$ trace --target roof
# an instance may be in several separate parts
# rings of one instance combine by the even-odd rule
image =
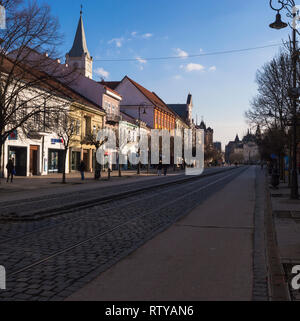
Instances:
[[[202,129],[206,130],[206,125],[203,120],[202,122],[201,120],[200,126],[198,126]]]
[[[164,111],[175,116],[176,116],[172,110],[166,105],[160,97],[153,92],[150,92],[150,91],[131,79],[127,76],[126,75],[124,79],[127,78],[143,95],[156,107],[160,108]]]
[[[168,107],[172,109],[176,114],[182,118],[184,119],[182,120],[186,120],[187,116],[187,109],[186,111],[187,105],[185,104],[168,104]]]
[[[115,90],[117,86],[122,82],[118,81],[105,81],[103,80],[99,82],[101,84],[108,87],[113,90]]]
[[[82,16],[82,14],[81,12],[79,20],[75,37],[72,48],[68,54],[71,57],[80,57],[85,54],[87,54],[89,58],[90,57],[89,50],[88,52],[86,38],[84,28]]]
[[[138,119],[135,118],[123,111],[120,111],[121,117],[122,115],[122,120],[135,125],[136,126],[138,126]],[[147,124],[142,121],[141,122],[141,127],[148,128],[148,127],[150,128]],[[144,124],[146,125],[143,125]]]
[[[64,96],[72,99],[79,103],[98,110],[105,112],[103,108],[76,90],[71,87],[72,81],[77,81],[77,73],[72,72],[66,66],[59,63],[51,58],[41,54],[35,50],[28,48],[24,48],[24,53],[28,59],[23,61],[27,63],[22,62],[18,63],[19,67],[26,71],[26,78],[34,77],[38,79],[44,79],[44,81],[39,81],[38,84],[41,87],[53,90],[54,88],[58,94],[59,93]],[[10,57],[5,57],[6,61],[13,65],[14,63],[15,55],[19,52],[15,51],[10,53]],[[6,71],[10,71],[8,64],[5,68]],[[26,50],[30,50],[29,54]],[[40,69],[36,68],[40,65]]]
[[[187,105],[190,105],[192,101],[192,96],[189,92],[187,99]]]

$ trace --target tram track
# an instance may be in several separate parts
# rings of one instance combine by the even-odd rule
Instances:
[[[48,299],[54,299],[55,295],[65,296],[71,284],[72,291],[82,285],[83,280],[90,280],[95,273],[100,273],[133,251],[155,235],[167,228],[198,205],[212,193],[222,188],[233,179],[241,174],[247,167],[231,171],[221,171],[217,177],[206,178],[201,185],[197,186],[199,180],[189,180],[183,185],[160,186],[159,191],[151,191],[151,195],[147,195],[143,198],[124,202],[124,199],[115,204],[100,211],[96,208],[99,204],[89,206],[93,215],[84,213],[73,220],[65,220],[55,225],[42,229],[38,229],[14,239],[8,239],[6,245],[2,243],[0,247],[0,255],[16,245],[15,255],[24,257],[17,258],[7,265],[7,272],[8,286],[12,283],[12,291],[7,295],[19,297],[13,287],[18,287],[19,281],[41,279],[43,284],[51,285],[62,278],[53,295],[47,295]],[[51,237],[52,233],[65,235],[67,242],[61,242],[58,246],[52,247],[55,242]],[[133,210],[129,209],[130,214],[116,214],[118,208],[131,207],[131,203]],[[76,238],[75,235],[87,226],[93,226],[93,230],[88,233],[83,233]],[[111,224],[102,226],[102,218],[111,219]],[[157,199],[160,195],[164,199],[154,206],[152,199]],[[33,253],[37,250],[41,253],[28,258],[29,253]],[[44,250],[50,240],[48,251]],[[53,277],[54,271],[58,277]],[[81,278],[81,283],[75,280]],[[111,212],[114,206],[115,212]],[[181,206],[185,210],[180,210]]]
[[[103,197],[89,198],[83,201],[72,202],[72,203],[56,207],[47,208],[36,211],[29,213],[25,213],[18,214],[13,211],[6,214],[0,213],[0,223],[13,222],[26,222],[42,220],[48,218],[53,217],[72,212],[76,209],[84,209],[92,207],[96,205],[106,204],[115,200],[119,200],[148,191],[155,190],[156,188],[167,187],[172,185],[183,184],[190,181],[193,181],[212,176],[220,174],[229,171],[237,169],[232,167],[224,170],[219,170],[207,173],[197,176],[191,176],[183,178],[177,179],[173,179],[169,181],[162,183],[152,184],[149,186],[144,186],[140,188],[136,188],[130,189],[124,192],[118,193],[114,193]],[[7,206],[1,208],[2,212],[6,207],[6,209],[11,207]],[[36,202],[42,202],[39,198]],[[22,205],[22,201],[19,205],[21,207]],[[60,194],[60,198],[64,197]],[[53,199],[57,199],[57,195]]]
[[[154,212],[156,212],[163,208],[167,207],[177,202],[186,198],[187,194],[192,194],[197,193],[211,186],[232,176],[235,176],[236,173],[230,174],[225,176],[218,179],[195,190],[191,192],[185,193],[182,196],[172,200],[165,204],[161,205],[154,209],[152,209],[141,215],[137,215],[126,221],[110,229],[93,236],[55,253],[50,255],[45,258],[10,274],[8,275],[11,276],[16,275],[33,267],[41,264],[57,256],[65,253],[69,251],[86,243],[101,237],[114,231],[136,220],[136,219],[140,219],[147,215],[151,215]],[[79,220],[82,218],[78,219]]]

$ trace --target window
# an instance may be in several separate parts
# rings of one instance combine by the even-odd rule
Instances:
[[[34,113],[34,126],[38,129],[40,129],[41,125],[40,117],[40,113],[36,113],[35,115]]]
[[[87,116],[85,116],[85,133],[86,135],[91,134],[91,117]]]
[[[80,135],[80,120],[76,120],[76,135]]]
[[[50,127],[50,113],[47,109],[44,113],[44,123],[45,127]]]

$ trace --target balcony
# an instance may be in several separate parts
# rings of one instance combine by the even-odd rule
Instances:
[[[106,117],[106,123],[108,124],[115,125],[117,122],[118,124],[121,119],[119,115],[115,114],[107,114]]]

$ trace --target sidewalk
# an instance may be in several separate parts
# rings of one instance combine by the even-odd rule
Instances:
[[[253,268],[253,217],[255,201],[255,170],[253,166],[195,209],[186,217],[181,220],[102,274],[80,290],[71,295],[67,300],[127,301],[159,301],[227,300],[252,300]]]
[[[293,276],[291,273],[293,266],[300,265],[300,200],[290,200],[290,190],[287,184],[281,183],[278,190],[270,189],[272,210],[274,223],[276,232],[277,244],[279,252],[280,262],[283,269],[285,280],[289,286],[290,294],[290,299],[300,301],[300,292],[296,291],[291,288],[291,280]]]

